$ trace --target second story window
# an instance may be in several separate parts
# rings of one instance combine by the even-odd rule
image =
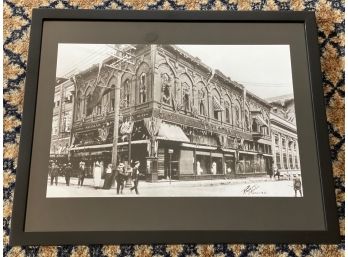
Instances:
[[[206,111],[205,107],[206,109],[204,102],[205,104],[205,93],[204,89],[201,89],[199,92],[199,111],[200,115],[205,116],[206,116]]]
[[[231,119],[230,116],[231,114],[230,109],[230,105],[228,101],[225,101],[225,119],[226,123],[231,123]]]
[[[121,95],[122,107],[129,107],[130,105],[130,81],[128,78],[123,84],[121,90]]]
[[[182,102],[183,110],[186,112],[190,111],[190,87],[187,83],[183,83],[182,86]]]
[[[147,77],[145,73],[142,73],[140,76],[139,94],[139,103],[145,103],[147,100]]]

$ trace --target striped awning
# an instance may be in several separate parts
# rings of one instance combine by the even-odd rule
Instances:
[[[219,101],[216,97],[213,97],[213,107],[214,111],[219,111],[219,112],[224,110]]]

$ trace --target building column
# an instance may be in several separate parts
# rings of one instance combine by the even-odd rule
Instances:
[[[276,167],[277,166],[276,153],[275,137],[275,135],[272,131],[271,137],[272,141],[272,147],[271,151],[272,150],[273,159],[273,163]],[[272,169],[274,168],[272,167],[271,167]]]
[[[296,156],[298,165],[298,169],[301,169],[300,158],[299,153],[298,140],[295,140],[296,144]]]
[[[207,96],[208,102],[207,111],[207,115],[209,119],[212,117],[212,113],[211,113],[213,109],[212,106],[212,100],[211,93],[212,92],[208,91]]]
[[[288,148],[289,144],[289,139],[287,136],[285,140],[286,148],[286,155],[287,169],[288,170],[290,169],[289,164],[289,146]]]
[[[283,138],[281,133],[277,134],[279,135],[279,149],[280,159],[280,163],[281,169],[284,169],[283,154],[283,140],[282,140]]]

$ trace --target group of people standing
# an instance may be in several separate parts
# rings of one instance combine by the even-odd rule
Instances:
[[[58,176],[60,176],[60,175],[65,177],[66,185],[69,186],[70,184],[70,179],[73,174],[72,173],[73,171],[72,166],[70,162],[66,164],[59,164],[59,163],[54,161],[50,161],[49,168],[50,184],[53,185],[53,184],[58,185]]]
[[[120,162],[115,170],[112,169],[112,164],[108,164],[105,170],[105,173],[103,185],[102,185],[103,161],[97,161],[93,163],[92,171],[93,175],[93,185],[95,189],[110,189],[114,186],[116,181],[116,194],[122,194],[127,182],[133,183],[130,189],[131,193],[134,190],[136,194],[139,194],[138,186],[139,182],[139,177],[144,176],[139,170],[140,164],[139,160],[134,162],[129,165],[125,165],[124,163]],[[53,184],[58,185],[58,176],[64,176],[65,178],[66,186],[70,186],[70,179],[73,174],[73,170],[72,166],[70,162],[66,164],[59,164],[55,161],[50,161],[49,168],[50,184],[53,185]],[[80,161],[76,174],[78,179],[78,187],[82,187],[85,179],[89,174],[84,161]]]

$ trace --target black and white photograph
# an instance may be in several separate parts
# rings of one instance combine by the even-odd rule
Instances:
[[[56,80],[52,114],[52,123],[49,159],[47,166],[47,185],[46,198],[88,197],[303,197],[300,157],[297,133],[290,50],[290,45],[173,45],[127,44],[83,44],[59,43],[58,48],[56,70]]]

